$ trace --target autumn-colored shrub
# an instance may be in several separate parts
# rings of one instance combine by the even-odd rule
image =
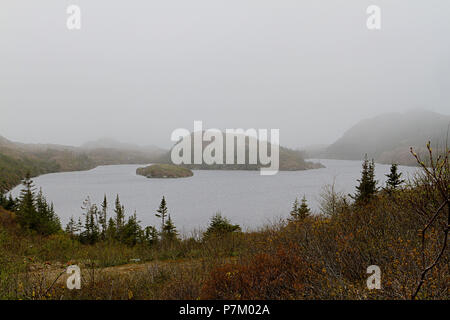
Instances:
[[[275,253],[260,253],[254,257],[237,262],[230,262],[214,269],[205,283],[202,289],[201,298],[206,299],[294,299],[306,293],[310,269],[300,257],[294,253],[294,248],[279,248]]]

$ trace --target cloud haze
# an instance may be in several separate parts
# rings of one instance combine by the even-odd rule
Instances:
[[[293,147],[332,142],[358,120],[385,112],[421,108],[448,114],[450,93],[450,2],[446,0],[388,1],[348,0],[344,1],[252,0],[163,0],[77,0],[67,1],[45,0],[36,1],[3,0],[0,6],[0,134],[15,141],[69,144],[78,145],[88,140],[109,137],[140,144],[155,144],[166,147],[171,146],[170,135],[175,128],[183,127],[192,130],[194,120],[202,120],[205,126],[219,128],[279,128],[281,144]],[[366,8],[372,4],[380,5],[382,12],[382,30],[370,32],[366,27]],[[70,32],[66,27],[66,9],[69,4],[79,5],[82,11],[82,29]]]

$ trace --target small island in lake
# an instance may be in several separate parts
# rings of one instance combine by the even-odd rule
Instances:
[[[156,164],[136,169],[136,174],[144,176],[148,178],[176,178],[189,177],[193,176],[193,172],[190,169],[176,165],[168,164]]]

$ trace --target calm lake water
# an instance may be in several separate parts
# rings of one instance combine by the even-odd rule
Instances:
[[[47,174],[33,179],[37,188],[42,188],[47,199],[52,202],[64,226],[72,215],[76,218],[82,215],[81,205],[88,195],[93,203],[100,204],[105,193],[110,205],[109,215],[113,214],[112,208],[117,193],[129,216],[135,211],[143,225],[159,225],[159,221],[154,215],[163,195],[166,197],[169,213],[181,233],[187,233],[195,229],[205,229],[211,216],[219,211],[234,223],[238,223],[245,229],[253,229],[276,220],[281,217],[287,217],[296,197],[300,198],[305,195],[311,208],[317,210],[319,197],[323,186],[336,180],[336,190],[353,194],[356,181],[360,176],[361,161],[327,160],[311,160],[321,162],[326,168],[302,171],[281,172],[273,176],[261,176],[258,171],[220,171],[196,170],[193,177],[176,179],[149,179],[135,174],[135,170],[143,165],[123,165],[103,166],[87,171]],[[377,164],[376,169],[377,178],[381,184],[386,180],[384,174],[389,173],[389,166]],[[418,169],[411,167],[398,167],[405,177],[410,176]],[[12,192],[14,197],[19,194],[21,188],[19,185]]]

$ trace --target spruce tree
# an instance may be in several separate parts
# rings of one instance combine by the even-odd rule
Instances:
[[[228,234],[230,234],[234,232],[240,232],[241,230],[240,226],[238,225],[233,225],[227,218],[222,216],[221,213],[217,212],[211,219],[210,224],[208,228],[204,234],[204,238],[205,240],[211,237],[211,236],[218,237],[222,237]]]
[[[128,245],[132,246],[137,244],[140,240],[141,231],[142,231],[138,221],[137,218],[136,212],[134,212],[134,214],[128,218],[128,220],[124,227],[123,236],[123,242]]]
[[[108,226],[107,228],[106,237],[108,240],[112,240],[116,238],[116,234],[117,234],[115,223],[113,218],[111,216],[108,221]]]
[[[19,199],[17,201],[17,206],[10,196],[9,202],[13,201],[13,206],[17,207],[16,212],[19,224],[25,229],[34,231],[42,235],[48,235],[56,233],[61,230],[61,225],[59,219],[54,211],[53,205],[48,205],[41,189],[36,196],[35,191],[35,187],[28,173],[22,183],[24,187],[21,191]]]
[[[17,212],[17,216],[19,224],[26,229],[36,230],[39,224],[39,220],[36,213],[35,198],[34,191],[35,193],[34,185],[29,173],[27,173],[26,176],[22,182],[23,187],[24,187],[21,191],[19,198],[19,202]]]
[[[73,216],[71,216],[66,226],[65,232],[70,236],[73,237],[76,235],[76,224]]]
[[[101,205],[101,211],[99,215],[99,222],[101,229],[101,237],[103,240],[106,239],[106,234],[108,226],[107,223],[108,223],[107,216],[107,209],[108,207],[106,195],[104,195],[104,197],[103,201]]]
[[[153,245],[158,243],[158,234],[157,229],[153,226],[147,226],[145,229],[144,233],[144,237],[146,241],[149,245]]]
[[[36,231],[37,231],[41,234],[48,235],[56,233],[61,231],[61,224],[59,218],[55,213],[53,203],[49,205],[47,201],[43,195],[42,189],[41,188],[36,197],[36,213],[39,224]]]
[[[79,234],[80,236],[81,234],[81,232],[83,228],[83,224],[81,220],[81,216],[80,218],[79,216],[78,221],[76,225],[76,230]]]
[[[385,190],[390,193],[396,190],[406,181],[401,179],[402,173],[398,171],[398,165],[396,164],[392,164],[390,168],[390,173],[385,175],[387,178]]]
[[[375,164],[373,159],[369,161],[366,153],[362,166],[361,179],[358,179],[359,184],[356,188],[356,193],[352,197],[356,203],[366,203],[372,199],[378,191],[379,188],[377,186],[378,181],[375,178]]]
[[[161,225],[163,229],[165,225],[165,221],[167,214],[168,211],[166,201],[164,196],[163,195],[159,208],[156,213],[155,216],[161,219]]]
[[[12,196],[10,192],[8,196],[7,197],[6,193],[2,193],[0,190],[0,206],[9,211],[14,211],[15,203],[15,201]]]
[[[178,239],[178,232],[172,220],[170,215],[168,215],[168,218],[165,223],[162,230],[162,239],[169,241],[173,241]]]
[[[301,220],[303,220],[310,215],[310,210],[307,204],[307,201],[305,196],[303,196],[300,208],[298,210],[298,218]]]
[[[122,238],[122,232],[124,227],[125,219],[125,211],[124,206],[122,206],[119,199],[119,195],[116,196],[115,207],[115,211],[114,209],[115,215],[115,223],[116,239],[120,241]]]
[[[295,218],[297,214],[299,209],[299,205],[298,198],[296,198],[293,204],[292,210],[291,210],[290,214],[292,218]]]
[[[6,203],[5,209],[10,211],[14,211],[16,207],[16,200],[14,200],[11,193],[10,192],[8,199]]]
[[[290,221],[301,221],[303,220],[310,215],[310,209],[307,204],[307,201],[305,196],[303,196],[300,206],[299,205],[297,197],[293,205],[293,208],[290,214],[291,216]]]
[[[85,218],[84,230],[81,235],[82,241],[86,243],[92,244],[96,243],[99,239],[100,231],[99,233],[98,216],[98,209],[96,204],[91,204],[89,197],[83,202],[83,207],[81,208],[85,210],[84,214]]]
[[[38,231],[38,233],[45,234],[47,233],[47,227],[51,228],[51,221],[49,209],[48,205],[44,198],[43,193],[41,188],[35,198],[35,200],[36,214],[35,212],[37,222],[36,231]]]
[[[61,230],[61,223],[59,218],[56,214],[54,209],[54,205],[53,202],[51,202],[49,208],[48,215],[50,219],[54,225],[58,230]]]
[[[41,188],[38,193],[35,200],[37,212],[41,215],[45,215],[48,211],[49,210],[48,205],[44,198],[42,190],[42,188]]]

